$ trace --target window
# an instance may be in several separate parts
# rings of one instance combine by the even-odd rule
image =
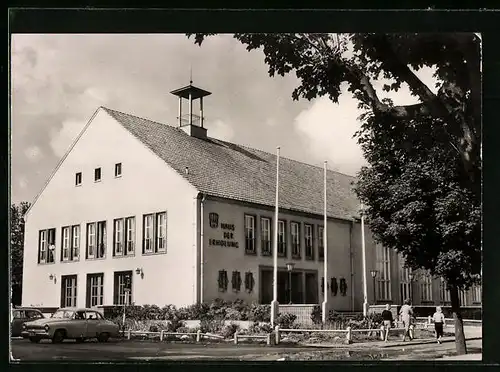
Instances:
[[[103,283],[104,273],[98,273],[96,274],[87,274],[87,290],[86,303],[86,307],[93,307],[103,305],[103,290],[104,288]]]
[[[471,291],[472,289],[472,302],[475,303],[481,303],[482,301],[481,285],[473,285]]]
[[[421,301],[424,302],[430,302],[433,300],[432,291],[432,279],[431,275],[427,272],[426,273],[422,275],[421,292]]]
[[[156,216],[156,245],[155,247],[157,252],[165,252],[166,248],[166,213],[164,212],[162,213],[158,213]]]
[[[399,271],[400,275],[400,300],[403,304],[405,300],[410,299],[411,299],[411,284],[409,276],[410,276],[411,269],[401,266]]]
[[[61,261],[68,261],[70,258],[70,236],[71,228],[68,226],[62,228],[62,236],[61,257]]]
[[[306,259],[314,260],[313,237],[313,225],[307,224],[304,225],[305,231],[304,237],[305,247],[305,255]]]
[[[291,227],[292,253],[292,257],[296,258],[300,258],[301,254],[300,249],[300,227],[299,223],[293,222],[291,222]]]
[[[260,226],[261,228],[261,247],[262,255],[266,255],[267,256],[271,255],[271,220],[270,218],[262,217]]]
[[[129,218],[114,219],[114,228],[113,255],[114,257],[125,256],[129,256],[134,255],[135,231],[135,217],[127,217]]]
[[[75,185],[77,186],[81,185],[82,181],[82,174],[83,173],[79,172],[77,174],[76,172],[75,179]]]
[[[143,216],[143,254],[162,253],[166,253],[166,246],[167,222],[166,211],[154,214],[148,214]],[[129,231],[133,233],[133,222],[129,222],[131,223]]]
[[[61,242],[61,261],[77,261],[79,258],[79,251],[80,229],[80,225],[75,225],[73,226],[66,226],[62,228],[61,235],[62,235]]]
[[[324,260],[324,227],[322,226],[318,226],[317,230],[318,232],[318,259],[320,260]]]
[[[39,231],[38,257],[38,263],[42,264],[47,263],[55,263],[55,242],[56,228],[51,229],[43,230]]]
[[[218,290],[221,292],[226,292],[228,287],[228,280],[227,271],[225,270],[219,270],[218,275]]]
[[[78,276],[74,275],[61,276],[61,307],[76,307],[77,303],[77,277]]]
[[[466,297],[466,292],[462,290],[459,290],[459,300],[460,306],[468,306],[467,295]]]
[[[120,272],[114,272],[114,305],[128,305],[132,303],[132,271],[124,271]]]
[[[239,292],[241,288],[242,281],[241,279],[241,275],[239,271],[233,271],[232,274],[232,287],[233,291]]]
[[[278,224],[278,256],[282,257],[286,257],[286,222],[279,219]]]
[[[450,292],[447,288],[447,286],[446,281],[442,278],[441,277],[440,284],[440,299],[442,303],[446,304],[451,302],[450,293]]]
[[[377,300],[392,300],[391,291],[390,265],[390,249],[381,245],[377,244],[376,246],[377,258],[377,268],[378,272],[377,276],[378,292]]]
[[[80,225],[73,225],[72,228],[71,250],[71,260],[75,261],[79,259],[80,236]]]
[[[98,258],[96,259],[104,258],[106,254],[106,238],[107,240],[106,231],[106,221],[100,221],[96,223],[95,222],[87,224],[87,259],[91,259]]]
[[[122,173],[122,165],[121,163],[117,163],[116,165],[115,163],[115,177],[120,177]]]
[[[253,254],[256,253],[255,246],[255,217],[250,215],[245,215],[245,252]]]
[[[124,220],[122,219],[117,219],[115,220],[114,221],[114,233],[113,254],[115,256],[121,256],[123,255],[124,247],[124,230],[123,226],[124,224]]]
[[[96,182],[97,182],[101,180],[101,168],[96,168],[94,172],[95,183]]]

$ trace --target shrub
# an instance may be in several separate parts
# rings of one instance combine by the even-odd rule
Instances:
[[[177,334],[178,333],[192,333],[192,332],[189,328],[185,326],[182,326],[176,329]]]
[[[237,309],[233,308],[228,308],[226,311],[225,319],[228,320],[242,320],[242,315]]]
[[[168,322],[167,331],[170,332],[177,332],[178,329],[182,327],[185,327],[185,323],[184,321],[177,318],[174,318]]]
[[[322,322],[322,311],[321,306],[317,305],[315,305],[311,313],[311,319],[314,325],[315,324],[321,324]]]
[[[239,325],[234,323],[230,323],[229,325],[224,326],[223,330],[222,328],[222,333],[221,335],[226,338],[232,338],[236,332],[240,329],[240,326]]]
[[[287,313],[281,314],[280,312],[276,318],[276,323],[280,328],[289,329],[294,328],[294,323],[297,317],[296,315]]]
[[[202,333],[220,333],[222,330],[224,326],[224,320],[222,319],[216,319],[210,320],[204,319],[200,321],[200,328]]]
[[[249,316],[249,320],[260,322],[270,322],[271,313],[271,309],[270,305],[257,304],[253,303],[250,307]]]

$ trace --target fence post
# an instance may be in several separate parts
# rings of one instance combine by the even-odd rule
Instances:
[[[352,333],[351,331],[352,329],[349,325],[347,328],[347,332],[346,337],[347,343],[351,343],[352,339]]]
[[[234,334],[234,344],[238,344],[238,333],[237,330]]]
[[[280,338],[279,325],[276,325],[275,330],[275,342],[277,346],[280,342]]]
[[[161,330],[160,333],[160,341],[163,341],[163,338],[164,330]]]
[[[196,337],[196,342],[200,342],[201,340],[201,330],[197,330]]]
[[[127,339],[130,340],[131,338],[131,329],[129,329],[128,332]]]
[[[412,339],[414,338],[414,326],[412,323],[409,328],[409,334]]]
[[[380,338],[383,342],[385,339],[385,327],[386,326],[382,325],[380,327]]]
[[[430,315],[428,317],[428,325],[431,325],[432,321],[431,319],[432,319]]]
[[[269,333],[267,334],[267,338],[266,342],[269,347],[271,344],[271,333]]]

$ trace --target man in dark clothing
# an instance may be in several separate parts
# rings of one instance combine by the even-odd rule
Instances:
[[[382,316],[385,334],[385,335],[384,339],[387,343],[389,330],[391,327],[393,322],[393,318],[392,313],[390,310],[390,304],[386,304],[386,307],[384,311],[383,309]]]

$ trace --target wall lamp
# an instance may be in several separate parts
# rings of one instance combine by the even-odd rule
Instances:
[[[54,282],[55,284],[56,282],[56,275],[54,274],[50,274],[49,276],[49,280]]]
[[[142,279],[144,275],[143,270],[142,268],[138,268],[134,271],[136,271],[136,274],[141,276]]]

